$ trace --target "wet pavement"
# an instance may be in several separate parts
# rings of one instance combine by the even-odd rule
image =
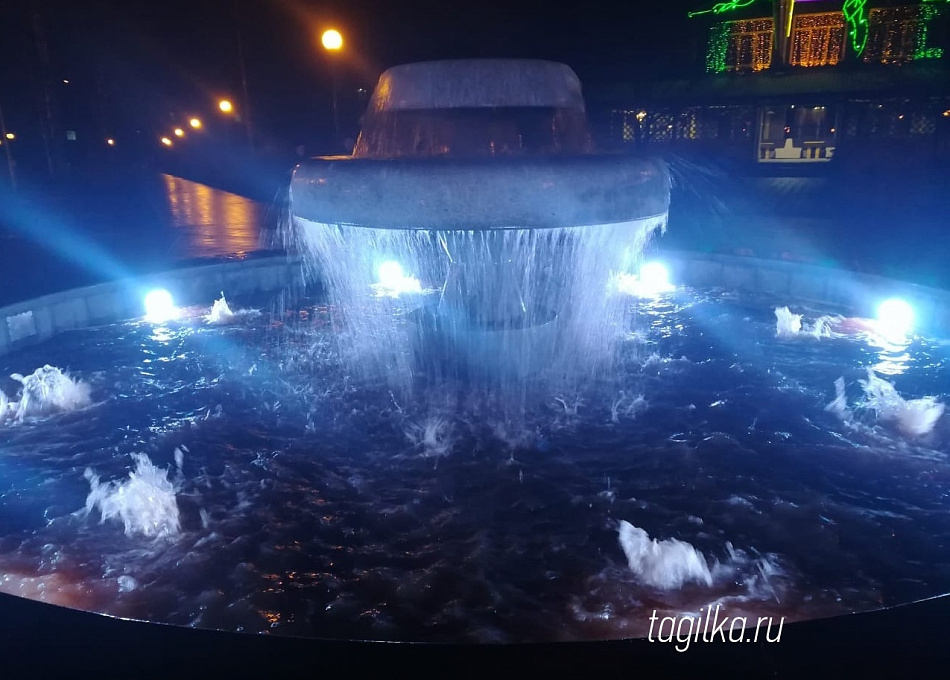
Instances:
[[[250,253],[274,248],[276,229],[285,207],[277,201],[267,205],[200,183],[165,174],[139,176],[122,183],[121,189],[106,185],[60,195],[41,194],[22,189],[12,196],[4,196],[0,211],[0,305],[61,290],[166,269],[196,260],[246,258]]]

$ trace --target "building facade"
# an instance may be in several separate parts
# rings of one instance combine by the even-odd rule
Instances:
[[[870,159],[887,158],[890,163],[929,161],[950,162],[950,72],[945,55],[950,5],[946,0],[926,0],[916,3],[804,0],[736,0],[692,13],[694,21],[709,21],[704,72],[690,78],[652,83],[632,96],[614,98],[609,123],[611,140],[622,146],[711,154],[762,167],[818,166],[827,164],[865,163]]]

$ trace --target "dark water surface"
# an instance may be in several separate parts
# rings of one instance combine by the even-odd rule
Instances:
[[[861,400],[859,381],[874,366],[907,398],[934,395],[946,402],[950,356],[947,345],[920,337],[903,347],[880,347],[862,337],[779,340],[775,336],[774,300],[740,298],[721,292],[683,291],[656,301],[631,305],[623,355],[615,377],[576,394],[551,394],[528,407],[518,427],[472,406],[438,410],[422,402],[397,404],[385,388],[353,382],[342,369],[337,346],[347,340],[328,307],[255,300],[264,310],[227,326],[209,325],[195,309],[187,319],[162,328],[135,322],[64,335],[54,343],[0,359],[0,376],[55,364],[91,385],[94,404],[79,411],[0,426],[0,570],[3,590],[68,606],[188,626],[335,638],[449,641],[511,641],[613,638],[646,635],[651,611],[693,612],[717,602],[730,612],[805,618],[872,609],[950,591],[950,472],[947,416],[930,435],[911,441],[861,409],[848,425],[823,408],[834,398],[834,379],[845,377],[850,406]],[[143,452],[175,482],[182,531],[160,540],[125,534],[121,522],[82,512],[91,486],[83,475],[88,467],[105,480],[126,481]],[[686,540],[703,553],[712,566],[713,584],[661,590],[645,586],[631,573],[618,541],[618,520],[626,520],[657,538]],[[434,447],[419,434],[428,428],[442,435]],[[181,476],[175,472],[175,449],[183,453]],[[6,379],[0,386],[11,397],[17,385]]]

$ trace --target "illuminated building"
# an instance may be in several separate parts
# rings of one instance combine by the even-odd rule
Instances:
[[[924,0],[918,4],[884,4],[872,7],[868,0],[821,1],[809,0],[774,0],[772,16],[761,16],[767,9],[765,0],[746,2],[720,3],[710,10],[694,12],[689,16],[734,16],[739,13],[749,14],[748,18],[720,19],[709,28],[706,58],[706,71],[717,73],[736,71],[760,71],[776,66],[810,67],[833,66],[849,59],[873,63],[895,64],[918,60],[943,58],[943,49],[932,44],[932,26],[942,14],[950,14],[947,0]]]
[[[899,167],[913,159],[950,160],[950,59],[945,59],[944,48],[950,40],[950,0],[738,0],[717,3],[695,0],[699,7],[692,13],[697,29],[707,31],[706,52],[693,77],[653,81],[632,91],[638,96],[616,97],[607,105],[612,109],[611,132],[617,143],[651,150],[670,149],[681,155],[695,154],[753,165],[765,172],[781,173],[795,166],[797,173],[832,165],[853,167],[857,173],[871,167]]]

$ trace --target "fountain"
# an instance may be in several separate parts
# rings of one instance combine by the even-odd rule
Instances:
[[[477,646],[365,645],[291,638],[501,643],[636,638],[715,611],[753,622],[760,615],[788,622],[781,645],[691,646],[689,660],[735,659],[770,670],[807,669],[812,645],[834,637],[847,666],[871,663],[863,647],[934,646],[910,612],[875,612],[853,621],[801,621],[917,601],[950,588],[944,537],[948,534],[945,395],[949,345],[934,338],[950,319],[947,294],[841,271],[697,254],[664,255],[665,265],[634,266],[651,234],[665,224],[670,179],[658,161],[593,154],[576,77],[566,67],[545,62],[477,61],[409,65],[389,70],[380,80],[353,156],[313,159],[295,170],[293,243],[304,256],[207,266],[37,298],[0,310],[0,508],[0,588],[7,629],[26,651],[50,644],[50,628],[21,622],[54,619],[94,664],[128,658],[128,649],[176,649],[148,660],[166,677],[213,649],[215,672],[272,674],[295,663],[353,673],[347,665],[440,666],[441,675],[486,674]],[[546,673],[583,665],[586,674],[667,665],[674,648],[640,641],[629,646],[508,646],[495,660],[521,656]],[[887,293],[914,302],[914,310],[890,300],[881,319],[867,319],[869,302]],[[302,267],[325,290],[289,296]],[[914,605],[940,630],[947,604]],[[79,654],[47,655],[71,673]],[[34,672],[35,653],[13,669]],[[144,619],[175,625],[155,627],[124,619]]]
[[[579,81],[567,65],[531,60],[470,60],[410,64],[389,69],[379,79],[352,156],[312,159],[297,167],[291,189],[298,241],[332,301],[346,311],[351,368],[365,379],[385,379],[401,398],[407,398],[413,376],[423,375],[430,394],[458,377],[491,382],[503,392],[523,392],[527,375],[544,373],[549,388],[575,390],[578,382],[609,370],[622,313],[619,297],[608,294],[610,278],[633,270],[650,235],[666,225],[671,181],[664,165],[656,160],[593,154]]]

